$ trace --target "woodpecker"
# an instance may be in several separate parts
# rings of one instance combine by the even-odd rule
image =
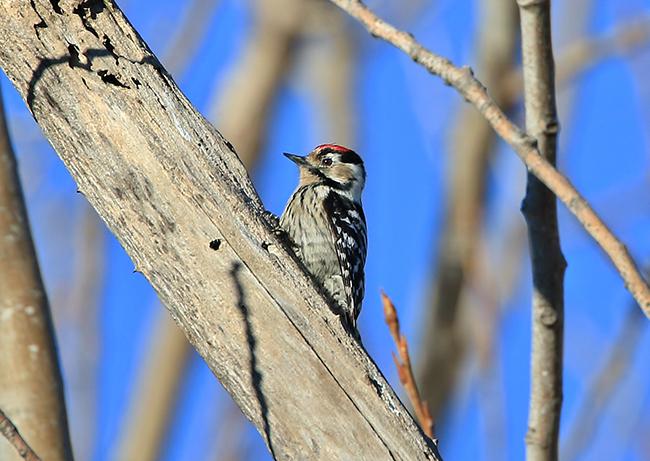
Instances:
[[[322,144],[304,157],[287,153],[283,154],[299,166],[300,178],[298,186],[290,198],[280,219],[280,226],[292,241],[296,254],[317,281],[337,304],[354,334],[358,336],[356,325],[364,295],[364,271],[367,249],[367,230],[361,199],[366,177],[365,167],[360,156],[352,150],[336,144]]]

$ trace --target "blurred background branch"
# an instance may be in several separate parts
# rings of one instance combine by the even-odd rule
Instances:
[[[433,415],[438,417],[446,404],[450,402],[450,395],[456,387],[460,367],[468,346],[468,325],[460,321],[464,314],[460,310],[462,288],[466,284],[477,264],[476,247],[479,243],[486,199],[486,186],[490,157],[496,141],[496,134],[482,115],[472,106],[462,105],[454,128],[449,159],[450,174],[445,195],[446,218],[436,253],[437,259],[432,269],[433,289],[426,304],[429,320],[423,324],[419,379],[421,383],[424,398],[430,403]],[[477,38],[477,75],[489,89],[496,103],[508,113],[512,111],[513,105],[507,105],[501,82],[502,76],[513,67],[516,57],[515,53],[519,35],[516,3],[497,0],[489,0],[481,4],[480,32]]]
[[[278,88],[291,67],[304,19],[308,14],[309,2],[298,0],[258,0],[253,3],[254,28],[238,64],[231,72],[226,83],[227,91],[217,91],[212,103],[211,118],[219,129],[233,144],[238,155],[246,167],[250,169],[256,164],[262,148],[269,124],[269,112],[278,92]]]
[[[17,166],[6,121],[3,98],[0,92],[0,368],[0,407],[30,442],[30,446],[48,461],[71,461],[72,456],[61,375],[47,296],[41,277],[23,197]],[[19,459],[15,449],[4,439],[0,439],[0,459],[9,461]]]
[[[163,55],[162,60],[165,64],[168,71],[173,75],[175,79],[180,80],[187,71],[191,61],[195,56],[202,42],[206,39],[207,29],[217,10],[221,0],[191,0],[185,8],[185,14],[180,23],[175,29],[169,44],[166,49]]]

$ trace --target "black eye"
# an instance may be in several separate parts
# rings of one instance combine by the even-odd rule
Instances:
[[[324,157],[322,161],[322,165],[327,166],[333,165],[332,164],[332,159],[328,157]]]

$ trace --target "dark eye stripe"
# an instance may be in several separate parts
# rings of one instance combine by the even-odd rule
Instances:
[[[341,153],[341,163],[358,164],[362,164],[363,162],[360,156],[353,151],[350,150],[345,152]]]
[[[345,147],[332,144],[324,144],[316,148],[318,153],[318,157],[321,158],[328,154],[340,154],[340,163],[359,164],[363,164],[361,157],[353,151]]]

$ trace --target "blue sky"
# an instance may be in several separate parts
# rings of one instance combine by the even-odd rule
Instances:
[[[456,93],[387,44],[373,39],[350,20],[358,48],[353,91],[357,123],[354,147],[367,161],[368,179],[364,200],[369,229],[366,300],[360,322],[365,347],[394,385],[398,386],[390,355],[393,346],[381,313],[378,291],[383,288],[397,305],[405,332],[417,353],[424,302],[432,281],[431,265],[444,217],[444,196],[449,162],[454,162],[449,140],[457,112],[463,103]],[[571,83],[575,96],[570,116],[561,119],[559,165],[628,247],[638,262],[650,262],[650,156],[649,151],[650,89],[646,86],[650,57],[647,45],[630,56],[608,58],[585,70]],[[523,460],[528,405],[530,334],[530,271],[527,259],[522,265],[519,284],[504,305],[495,346],[496,354],[487,378],[480,380],[476,365],[468,367],[447,414],[439,426],[441,448],[446,459]],[[92,401],[96,411],[93,421],[73,421],[72,428],[93,427],[88,439],[94,461],[108,460],[118,436],[137,371],[144,360],[154,322],[162,311],[144,277],[132,273],[133,265],[114,238],[105,231],[105,275],[96,325],[97,362],[93,362],[97,391]],[[562,246],[568,265],[566,281],[565,395],[562,436],[572,427],[586,384],[601,364],[624,319],[630,298],[608,260],[564,208],[559,208]],[[71,263],[78,251],[74,241],[84,203],[67,171],[39,132],[20,99],[3,76],[2,82],[42,270],[52,300],[73,283]],[[298,63],[278,92],[260,167],[253,178],[267,208],[279,214],[297,181],[295,167],[280,155],[283,151],[308,152],[314,145],[331,141],[331,128],[322,122],[315,99],[307,94]],[[630,368],[601,420],[590,448],[581,459],[647,459],[649,447],[639,441],[650,438],[650,368],[650,336],[645,329]],[[188,367],[162,460],[212,459],[219,434],[233,420],[230,399],[197,356]],[[247,1],[222,0],[195,57],[177,82],[199,110],[207,112],[211,96],[222,88],[227,71],[235,64],[252,26]],[[424,45],[460,64],[473,64],[478,1],[440,0],[423,7],[413,18],[401,13],[398,2],[371,2],[385,18],[411,30]],[[499,237],[509,219],[522,219],[518,213],[526,171],[509,148],[501,143],[490,171],[488,234]],[[143,0],[119,2],[131,22],[158,56],[162,57],[187,3]],[[621,24],[650,13],[646,2],[593,0],[586,34],[601,36]],[[83,337],[53,300],[69,406],[78,405],[69,360]],[[259,435],[249,425],[241,442],[249,460],[270,459]],[[489,405],[503,424],[497,435],[485,407]],[[568,2],[553,2],[555,20],[561,19]]]

